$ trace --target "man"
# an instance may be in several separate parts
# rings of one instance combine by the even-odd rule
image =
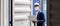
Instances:
[[[37,20],[37,26],[43,26],[43,24],[45,21],[45,20],[43,12],[41,12],[39,6],[40,8],[39,3],[35,3],[34,6],[34,7],[36,14],[38,22]],[[35,22],[34,20],[33,22]]]

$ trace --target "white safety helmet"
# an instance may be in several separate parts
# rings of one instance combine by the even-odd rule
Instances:
[[[34,5],[38,5],[40,4],[36,2],[35,4],[34,2]]]

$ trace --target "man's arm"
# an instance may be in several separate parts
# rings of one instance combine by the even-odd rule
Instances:
[[[43,22],[45,22],[45,17],[43,12],[42,15],[41,14]]]
[[[37,18],[38,22],[45,22],[44,14],[45,13],[41,12],[39,14],[38,12]]]

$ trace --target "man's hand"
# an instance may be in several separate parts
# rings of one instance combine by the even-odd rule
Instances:
[[[36,20],[31,21],[34,23],[38,21]]]

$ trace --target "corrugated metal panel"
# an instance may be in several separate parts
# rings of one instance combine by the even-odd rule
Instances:
[[[14,17],[14,26],[30,26],[30,21],[28,20],[28,16],[31,15],[31,9],[30,4],[31,6],[31,1],[29,0],[15,0],[14,6],[15,4],[14,9],[14,14],[15,12],[13,19]]]

